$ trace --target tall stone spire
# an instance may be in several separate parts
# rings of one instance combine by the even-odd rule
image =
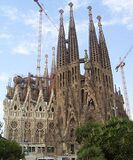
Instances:
[[[48,87],[49,83],[48,80],[49,76],[48,71],[48,55],[46,53],[45,58],[45,65],[44,76],[44,80],[45,82],[44,83],[45,87]]]
[[[52,47],[52,64],[51,71],[51,75],[55,74],[56,70],[55,57],[55,47]]]
[[[68,5],[70,6],[70,17],[69,26],[68,41],[68,49],[69,59],[70,63],[74,61],[80,60],[79,59],[79,55],[78,44],[77,37],[76,33],[75,24],[73,13],[73,3],[70,2]]]
[[[60,25],[58,39],[57,54],[57,69],[59,69],[61,67],[65,65],[66,61],[66,45],[65,34],[63,20],[63,15],[64,11],[62,9],[58,12],[60,12]]]
[[[98,21],[99,33],[99,47],[102,61],[101,64],[102,62],[102,67],[106,69],[109,69],[110,71],[111,68],[109,56],[107,47],[104,35],[101,22],[101,16],[97,16]]]
[[[114,100],[115,102],[114,97],[114,90],[113,79],[111,67],[110,62],[109,55],[105,39],[102,27],[101,20],[101,16],[98,16],[97,19],[98,19],[99,35],[99,50],[101,57],[101,66],[102,70],[103,90],[104,88],[103,93],[103,99],[106,99],[106,101],[103,101],[104,103],[103,107],[104,105],[105,111],[104,109],[105,120],[110,119],[108,118],[114,114],[114,109],[112,108],[116,107],[113,105],[115,105]]]
[[[100,57],[99,53],[98,42],[97,38],[94,24],[92,14],[92,7],[90,6],[88,6],[89,16],[89,45],[90,59],[91,63],[100,63]]]

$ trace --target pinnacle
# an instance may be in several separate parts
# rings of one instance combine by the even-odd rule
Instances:
[[[73,3],[71,1],[68,5],[72,8],[73,7]]]
[[[97,16],[98,21],[100,22],[102,18],[101,16]]]
[[[93,7],[89,6],[86,8],[89,9],[90,12],[92,9],[92,8]]]
[[[63,8],[62,10],[61,8],[59,11],[60,14],[63,14],[64,12]]]

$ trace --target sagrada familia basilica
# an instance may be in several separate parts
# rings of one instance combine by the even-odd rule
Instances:
[[[70,13],[68,37],[65,36],[65,32],[63,18],[63,10],[60,10],[60,22],[57,46],[57,54],[55,54],[55,49],[53,46],[51,73],[48,73],[48,67],[46,64],[44,75],[42,76],[35,76],[29,73],[27,77],[15,76],[13,79],[13,85],[7,87],[7,94],[4,100],[5,137],[11,140],[15,140],[23,146],[24,150],[28,144],[28,151],[34,154],[42,153],[46,155],[64,155],[66,154],[75,155],[78,148],[78,145],[75,138],[75,129],[85,123],[91,120],[95,121],[104,122],[114,116],[123,117],[127,116],[123,106],[124,103],[122,93],[114,87],[113,78],[108,49],[102,27],[101,16],[96,17],[98,18],[99,37],[97,37],[93,19],[91,6],[88,7],[89,17],[89,33],[85,35],[89,37],[89,51],[85,50],[85,56],[81,58],[79,56],[79,49],[75,22],[73,12],[73,4],[69,2]],[[80,63],[84,64],[84,74],[81,74]]]

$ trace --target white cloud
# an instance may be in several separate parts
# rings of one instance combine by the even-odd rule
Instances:
[[[13,48],[13,53],[15,54],[28,55],[33,54],[36,50],[37,47],[35,43],[31,42],[25,42],[27,41],[23,42],[19,42],[16,46],[17,47]]]
[[[22,23],[23,23],[28,26],[30,26],[34,28],[38,28],[38,19],[39,17],[38,12],[36,12],[32,10],[31,9],[28,13],[24,14],[22,14],[20,15]]]
[[[118,0],[102,0],[103,4],[104,5],[106,6],[111,10],[115,20],[116,21],[120,24],[123,24],[127,26],[127,28],[132,29],[133,29],[133,0],[122,0],[116,1]]]
[[[9,39],[13,36],[10,34],[4,33],[0,33],[0,39]]]
[[[19,12],[17,8],[8,6],[1,6],[0,9],[1,15],[3,15],[7,17],[11,20],[16,20],[18,18]]]

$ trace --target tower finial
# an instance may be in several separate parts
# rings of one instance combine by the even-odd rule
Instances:
[[[73,7],[73,3],[71,2],[68,4],[70,7],[71,9]]]
[[[73,18],[73,3],[71,1],[68,5],[70,6],[70,18]]]
[[[61,9],[59,10],[60,16],[60,24],[62,27],[63,23],[63,13],[64,13],[63,9]]]
[[[61,15],[64,13],[63,9],[60,9],[59,12]]]
[[[99,30],[102,31],[102,25],[101,21],[102,17],[101,16],[97,16],[98,22]]]
[[[89,12],[88,12],[90,20],[90,21],[94,20],[92,18],[92,8],[93,7],[89,6],[87,8]]]

